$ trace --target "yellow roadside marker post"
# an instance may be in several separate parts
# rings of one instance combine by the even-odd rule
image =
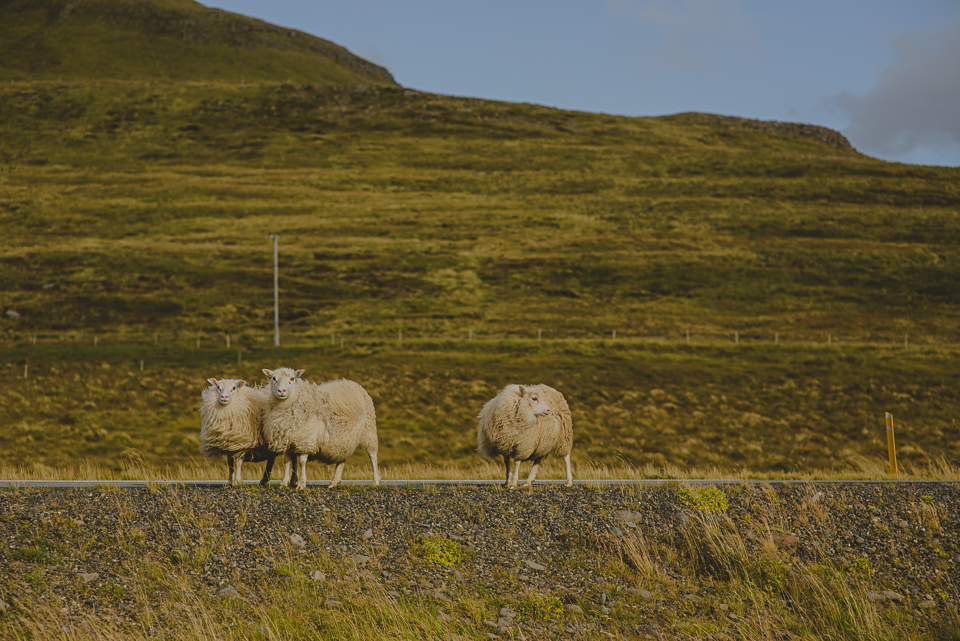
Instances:
[[[897,474],[898,470],[896,456],[895,441],[894,436],[893,415],[887,411],[885,414],[887,440],[889,460],[890,470],[891,474]]]

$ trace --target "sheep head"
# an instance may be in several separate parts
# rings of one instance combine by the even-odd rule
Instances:
[[[551,409],[541,397],[539,393],[531,389],[520,386],[519,391],[522,400],[529,404],[530,409],[535,416],[547,416],[551,414]]]
[[[232,399],[235,392],[246,385],[245,380],[233,379],[224,379],[218,380],[214,378],[209,378],[208,381],[212,386],[217,388],[217,397],[220,405],[228,405]]]
[[[280,368],[276,370],[262,369],[263,373],[268,377],[271,393],[276,399],[283,400],[291,397],[294,395],[301,376],[305,370],[301,369],[297,370],[293,370],[289,368]]]

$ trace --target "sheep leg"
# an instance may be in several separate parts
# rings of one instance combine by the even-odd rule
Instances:
[[[521,460],[516,460],[514,466],[512,479],[510,488],[517,489],[518,487],[519,476],[521,464]]]
[[[526,488],[531,487],[537,475],[540,463],[542,459],[534,459],[528,478],[523,487]]]
[[[284,454],[284,474],[282,482],[282,486],[290,486],[291,482],[291,474],[292,466],[294,459],[292,452],[288,452]]]
[[[566,470],[566,480],[565,487],[573,487],[572,479],[571,462],[571,457],[569,452],[564,458]]]
[[[505,465],[506,475],[504,487],[510,488],[510,482],[512,477],[511,470],[511,458],[507,455],[503,455]]]
[[[377,457],[377,452],[368,452],[371,461],[373,472],[373,486],[379,486],[381,479],[378,468]]]
[[[308,454],[300,454],[299,459],[299,479],[296,487],[298,490],[302,490],[306,488],[307,482],[306,466],[308,458]]]
[[[259,484],[262,486],[266,486],[270,480],[272,469],[274,465],[275,461],[275,457],[268,457],[266,461],[266,465],[264,474]]]
[[[227,454],[228,474],[228,485],[233,487],[234,483],[234,458],[232,454]]]
[[[289,485],[288,486],[292,488],[298,484],[298,480],[297,459],[294,457],[293,461],[291,477],[289,481]]]
[[[346,462],[339,462],[336,467],[334,476],[329,486],[331,488],[335,487],[341,482],[343,470]]]
[[[241,469],[245,454],[241,453],[240,455],[234,457],[235,466],[234,479],[234,485],[242,486],[243,480],[242,473]]]

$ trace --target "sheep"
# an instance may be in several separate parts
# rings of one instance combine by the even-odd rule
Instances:
[[[533,464],[528,478],[523,487],[530,487],[535,479],[542,460],[550,454],[563,458],[566,466],[566,487],[572,486],[572,477],[570,455],[573,438],[571,413],[562,394],[549,386],[540,384],[531,386],[508,385],[494,398],[486,403],[478,415],[478,450],[486,459],[504,458],[506,476],[505,487],[517,489],[520,462],[532,460]],[[516,459],[516,466],[511,475],[511,459]]]
[[[309,459],[337,465],[330,487],[334,487],[341,482],[345,461],[359,447],[368,453],[373,471],[373,485],[379,485],[381,479],[377,464],[378,442],[375,411],[372,399],[363,387],[352,381],[341,379],[318,385],[301,379],[304,369],[280,368],[276,370],[262,369],[268,378],[270,391],[264,421],[264,434],[270,449],[285,454],[284,485],[289,482],[292,468],[299,458],[300,476],[296,489],[305,489],[307,479],[306,464]]]
[[[266,390],[248,387],[244,380],[208,378],[210,386],[203,391],[200,409],[201,419],[201,451],[206,457],[213,458],[225,455],[228,463],[228,484],[232,486],[242,484],[242,462],[266,462],[266,469],[259,485],[266,485],[269,481],[276,454],[269,449],[263,437],[263,418],[267,400]]]

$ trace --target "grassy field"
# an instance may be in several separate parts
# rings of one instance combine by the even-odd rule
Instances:
[[[199,395],[207,377],[239,376],[254,384],[265,380],[260,369],[288,365],[306,368],[306,379],[324,380],[342,376],[363,382],[376,402],[384,475],[396,479],[412,464],[429,478],[449,467],[477,470],[476,416],[481,406],[509,381],[549,380],[565,392],[574,414],[576,473],[589,476],[594,466],[639,467],[628,476],[668,474],[668,468],[701,468],[704,475],[752,474],[803,477],[815,470],[854,471],[886,459],[883,411],[895,414],[900,461],[908,473],[922,470],[931,459],[957,460],[960,450],[956,437],[957,373],[943,367],[956,362],[957,352],[947,349],[753,344],[736,345],[514,340],[370,342],[326,344],[303,340],[303,346],[274,349],[247,337],[235,336],[232,350],[191,340],[159,346],[30,342],[4,348],[6,384],[0,392],[0,409],[9,421],[0,438],[12,466],[37,467],[39,475],[53,475],[52,467],[84,468],[87,460],[114,475],[140,462],[151,468],[198,465]],[[347,468],[349,478],[369,478],[369,464],[358,453]],[[499,476],[494,465],[477,471],[487,478]],[[313,469],[311,479],[331,473]],[[548,467],[545,477],[562,471]]]
[[[358,79],[294,77],[294,83],[231,81],[166,80],[140,61],[138,80],[86,80],[79,66],[60,81],[9,81],[0,85],[0,361],[8,382],[0,392],[0,444],[26,465],[96,465],[116,473],[127,450],[152,466],[196,464],[199,392],[206,377],[239,375],[259,382],[259,367],[304,366],[313,380],[346,375],[367,386],[377,403],[385,465],[475,465],[473,417],[484,402],[510,381],[543,381],[563,390],[574,408],[577,464],[778,473],[841,469],[884,458],[883,411],[897,415],[902,460],[915,467],[940,457],[956,461],[960,318],[960,169],[890,164],[858,154],[835,131],[690,113],[657,118],[627,118],[427,94],[393,86],[357,86]],[[272,233],[279,233],[282,349],[272,350]],[[37,17],[28,11],[4,33],[32,33]],[[140,29],[114,15],[102,24]],[[159,4],[157,11],[182,11],[187,4]]]

